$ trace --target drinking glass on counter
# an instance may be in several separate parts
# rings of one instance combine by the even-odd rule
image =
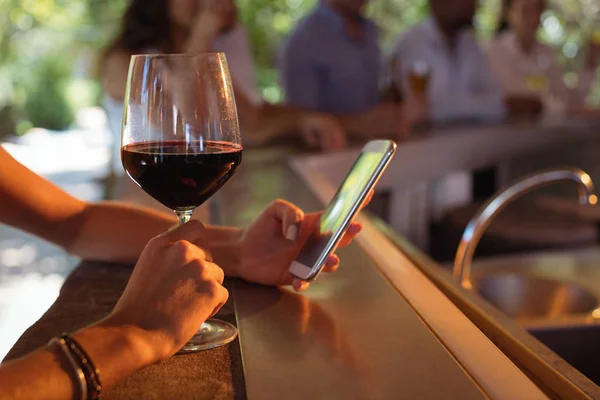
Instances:
[[[406,81],[410,92],[406,103],[407,117],[413,132],[418,133],[427,130],[430,124],[430,108],[428,96],[428,91],[431,74],[430,69],[427,63],[423,61],[417,61],[411,66],[406,75]]]
[[[397,86],[394,78],[397,71],[397,67],[398,65],[395,57],[390,60],[386,74],[385,72],[382,87],[382,100],[386,102],[402,103],[404,99],[404,96],[401,89]]]
[[[547,54],[538,54],[536,57],[535,69],[527,76],[526,83],[528,90],[538,95],[544,107],[547,116],[551,115],[555,117],[562,115],[566,110],[566,106],[565,99],[561,98],[552,90],[552,86],[550,78],[551,74],[552,58]]]
[[[549,81],[547,77],[542,73],[533,73],[527,76],[527,85],[528,89],[532,91],[537,93],[542,94],[546,93],[549,88]]]
[[[152,197],[175,212],[181,225],[188,222],[194,210],[210,198],[232,177],[242,158],[242,150],[237,113],[232,85],[226,60],[224,54],[204,54],[200,55],[144,55],[132,56],[126,92],[122,130],[122,160],[124,168],[133,181]],[[195,336],[179,352],[194,352],[223,345],[233,340],[237,334],[237,329],[230,323],[211,318],[203,324]]]
[[[544,95],[548,92],[550,88],[550,84],[548,76],[548,70],[551,64],[551,60],[545,55],[540,54],[535,57],[535,70],[531,71],[527,77],[526,82],[528,89],[540,95]]]
[[[591,43],[595,45],[600,45],[600,27],[597,27],[592,30],[591,39]]]
[[[412,67],[408,73],[408,80],[410,89],[412,94],[417,96],[426,95],[428,89],[430,78],[430,69],[427,63],[423,61],[416,61],[412,66]]]

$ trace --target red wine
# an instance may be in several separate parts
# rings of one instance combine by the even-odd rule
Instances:
[[[190,142],[174,140],[173,141],[136,143],[127,145],[122,148],[122,161],[125,169],[129,175],[144,191],[167,207],[177,211],[191,210],[202,204],[215,193],[231,178],[242,159],[242,146],[230,143],[215,141],[200,141]]]

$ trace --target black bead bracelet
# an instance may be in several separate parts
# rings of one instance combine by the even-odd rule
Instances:
[[[84,374],[87,384],[87,398],[90,400],[96,400],[100,398],[102,387],[99,375],[99,371],[95,366],[92,361],[83,348],[71,335],[65,333],[58,338],[65,342],[68,348],[77,360]]]

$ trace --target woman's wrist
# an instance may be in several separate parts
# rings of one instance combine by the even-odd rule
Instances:
[[[242,257],[241,253],[242,249],[242,244],[240,240],[221,242],[211,244],[210,248],[213,258],[213,262],[219,266],[224,272],[226,277],[231,278],[240,278],[240,266],[242,261]]]
[[[105,388],[110,387],[142,368],[160,361],[163,357],[162,350],[155,346],[160,341],[152,340],[148,332],[136,326],[122,323],[113,316],[110,316],[96,324],[82,330],[73,335],[99,370],[100,377]]]

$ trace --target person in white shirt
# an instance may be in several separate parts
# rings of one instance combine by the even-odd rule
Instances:
[[[537,39],[542,14],[546,7],[546,0],[503,0],[502,20],[497,37],[491,43],[488,50],[488,57],[494,73],[502,87],[506,99],[517,113],[525,114],[546,109],[553,112],[582,107],[593,86],[598,64],[598,46],[591,46],[584,68],[579,73],[578,86],[569,89],[565,84],[563,70],[558,64],[556,51],[547,45],[540,43]]]
[[[416,101],[423,102],[428,111],[424,117],[435,123],[457,121],[497,122],[504,119],[506,112],[501,91],[472,32],[472,23],[475,12],[476,0],[429,0],[432,15],[429,19],[407,31],[399,40],[392,55],[395,61],[394,80],[409,100],[414,96],[410,93],[408,77],[417,63],[427,65],[430,77],[425,97]]]
[[[195,54],[218,51],[225,52],[232,77],[244,145],[257,146],[279,139],[299,138],[307,145],[326,151],[337,150],[346,146],[345,131],[336,118],[327,114],[301,108],[270,104],[262,100],[256,87],[254,64],[250,51],[246,32],[238,22],[237,8],[234,0],[131,0],[124,15],[120,32],[105,52],[102,61],[102,81],[106,95],[104,103],[114,140],[111,165],[113,174],[123,174],[120,162],[120,128],[123,112],[123,102],[127,80],[130,58],[133,54],[162,53],[172,54],[179,53]]]

